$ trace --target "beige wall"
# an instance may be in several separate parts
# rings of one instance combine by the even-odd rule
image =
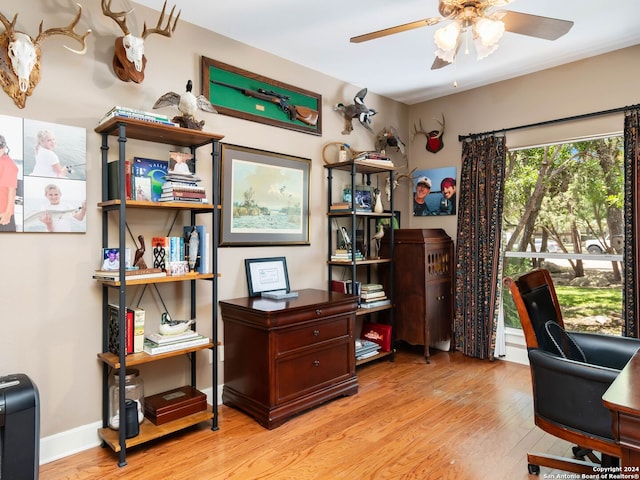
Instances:
[[[87,234],[3,234],[0,261],[2,268],[2,334],[0,338],[0,374],[23,372],[29,375],[39,387],[41,399],[41,435],[45,437],[94,422],[101,419],[101,364],[95,359],[101,345],[100,309],[101,290],[91,278],[101,247],[100,212],[96,205],[100,198],[100,136],[93,131],[99,118],[115,104],[149,110],[158,97],[168,91],[181,92],[188,79],[194,80],[194,91],[200,92],[200,59],[203,55],[322,95],[323,136],[314,136],[220,115],[201,113],[207,131],[225,135],[224,142],[304,157],[311,159],[311,246],[286,247],[223,248],[219,254],[219,299],[246,296],[247,290],[243,259],[286,255],[292,288],[326,288],[326,175],[321,154],[325,142],[344,141],[363,151],[373,149],[375,137],[356,124],[351,135],[342,136],[343,121],[331,108],[338,102],[349,103],[361,86],[350,85],[180,21],[172,39],[154,35],[146,41],[147,66],[143,84],[123,83],[113,74],[111,66],[114,37],[122,34],[114,22],[102,15],[98,1],[86,2],[79,28],[91,28],[86,55],[80,57],[65,50],[62,45],[78,46],[68,37],[49,37],[42,44],[42,79],[21,111],[6,94],[0,92],[0,113],[87,128]],[[42,18],[46,28],[68,24],[75,14],[75,3],[56,2],[5,0],[0,10],[9,19],[18,11],[17,27],[35,37]],[[185,364],[180,360],[143,367],[142,371],[148,394],[187,382]],[[407,107],[371,93],[366,98],[367,105],[379,111],[374,125],[392,124],[406,130]],[[132,232],[163,234],[168,224],[167,218],[148,220],[138,216]],[[199,299],[199,331],[210,334],[211,297],[203,294]],[[131,30],[140,34],[143,21],[156,22],[158,13],[136,5]],[[207,351],[199,355],[198,387],[212,387]],[[144,143],[127,142],[128,154],[166,155],[166,147],[156,148]],[[157,299],[147,294],[141,305],[152,312],[159,308]],[[198,172],[211,173],[203,152]],[[166,373],[161,380],[151,374],[154,367]],[[117,9],[129,8],[128,1],[119,1]],[[171,306],[171,289],[163,289]],[[202,292],[211,292],[206,284],[198,289]],[[175,114],[170,108],[162,113]],[[158,315],[150,321],[160,322]]]
[[[637,104],[640,100],[637,77],[640,73],[640,45],[607,54],[484,87],[459,93],[452,87],[452,95],[421,104],[413,105],[409,108],[409,126],[417,125],[420,118],[426,128],[427,123],[437,126],[433,119],[439,118],[442,111],[446,118],[445,147],[435,155],[424,150],[424,136],[417,137],[410,149],[411,166],[420,169],[453,166],[458,167],[458,181],[460,172],[461,145],[457,136],[510,128]],[[530,128],[506,133],[508,148],[536,145],[579,137],[623,131],[623,113],[553,125],[542,128]],[[456,234],[456,219],[452,217],[409,217],[411,228],[444,228],[454,239]],[[456,72],[450,66],[452,84]]]
[[[100,138],[93,130],[99,117],[115,104],[149,110],[158,97],[169,90],[180,92],[187,79],[193,79],[196,91],[200,91],[200,55],[207,56],[323,95],[323,137],[317,137],[224,116],[202,113],[206,130],[225,135],[225,142],[310,158],[312,162],[311,181],[311,246],[228,248],[219,249],[220,299],[247,295],[243,258],[286,255],[292,288],[326,288],[326,179],[321,152],[326,142],[347,141],[357,150],[373,149],[373,137],[357,124],[351,136],[341,136],[342,118],[331,109],[336,102],[348,102],[360,87],[345,83],[180,21],[172,39],[156,36],[148,38],[146,80],[139,85],[119,81],[111,70],[113,40],[120,32],[113,21],[102,16],[97,1],[87,2],[79,28],[92,28],[87,53],[79,57],[63,49],[63,45],[75,46],[67,37],[50,37],[43,42],[42,79],[21,111],[5,93],[0,93],[0,113],[87,128],[87,234],[3,234],[0,261],[2,268],[2,334],[0,338],[0,375],[21,372],[28,374],[39,387],[41,399],[41,436],[47,437],[101,420],[101,364],[95,359],[100,347],[100,289],[91,279],[101,244],[100,212],[95,206],[100,197]],[[479,132],[638,103],[635,86],[640,73],[640,47],[636,47],[589,60],[410,107],[370,93],[366,104],[380,112],[374,119],[375,132],[387,124],[398,127],[409,144],[409,127],[421,117],[426,126],[443,112],[446,118],[445,148],[435,155],[426,152],[421,137],[409,145],[411,167],[426,168],[460,165],[459,134]],[[4,0],[0,11],[8,18],[19,12],[17,27],[34,36],[42,18],[46,27],[66,25],[76,10],[33,0]],[[143,371],[148,394],[187,381],[180,361],[147,366]],[[398,188],[396,207],[402,211],[403,227],[442,227],[455,237],[455,217],[411,218],[410,187],[407,182]],[[137,5],[131,30],[140,31],[143,20],[154,22],[158,13]],[[211,388],[207,354],[199,355],[198,387]],[[141,233],[163,232],[167,219],[149,221],[139,217]],[[166,149],[130,142],[130,154],[159,155]],[[206,319],[213,306],[203,295],[199,301],[198,317]],[[511,136],[523,145],[537,140],[522,132]],[[153,297],[141,305],[155,313],[159,303]],[[607,125],[608,131],[622,129],[621,120]],[[163,381],[151,374],[160,367],[166,372]],[[197,329],[210,333],[205,320]],[[169,302],[175,296],[166,291]],[[206,163],[199,172],[208,172]]]

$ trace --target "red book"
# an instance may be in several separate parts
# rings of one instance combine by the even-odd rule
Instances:
[[[126,353],[130,354],[134,353],[134,318],[132,310],[127,309],[126,316],[126,331],[125,335],[126,349]]]

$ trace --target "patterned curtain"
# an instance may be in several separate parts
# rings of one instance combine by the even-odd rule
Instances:
[[[500,246],[504,191],[504,172],[506,160],[506,144],[504,136],[487,135],[463,142],[457,231],[454,336],[455,347],[469,357],[493,359],[500,297],[502,291],[499,274],[501,266]]]
[[[636,108],[625,113],[624,136],[625,204],[624,208],[625,224],[624,265],[623,316],[625,320],[625,328],[624,335],[638,338],[638,304],[640,285],[638,262],[640,258],[640,203],[639,199],[640,165],[640,111]]]

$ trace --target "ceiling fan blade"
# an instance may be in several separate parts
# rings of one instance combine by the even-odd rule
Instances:
[[[349,38],[351,43],[359,43],[398,33],[399,33],[418,28],[434,25],[445,19],[441,17],[433,17],[400,25]]]
[[[451,65],[451,63],[447,62],[439,57],[436,56],[433,63],[431,67],[431,70],[435,70],[443,68],[447,66]]]
[[[570,21],[528,14],[512,11],[499,12],[504,14],[502,20],[505,26],[505,30],[510,32],[550,40],[555,40],[566,34],[572,27],[574,22]]]

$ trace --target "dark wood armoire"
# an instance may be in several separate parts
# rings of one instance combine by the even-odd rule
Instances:
[[[452,240],[443,229],[399,229],[394,232],[394,325],[394,340],[404,341],[412,345],[424,345],[424,357],[429,362],[429,348],[438,342],[451,341],[454,307],[453,302],[454,248]],[[381,249],[389,248],[389,244],[383,242]]]

